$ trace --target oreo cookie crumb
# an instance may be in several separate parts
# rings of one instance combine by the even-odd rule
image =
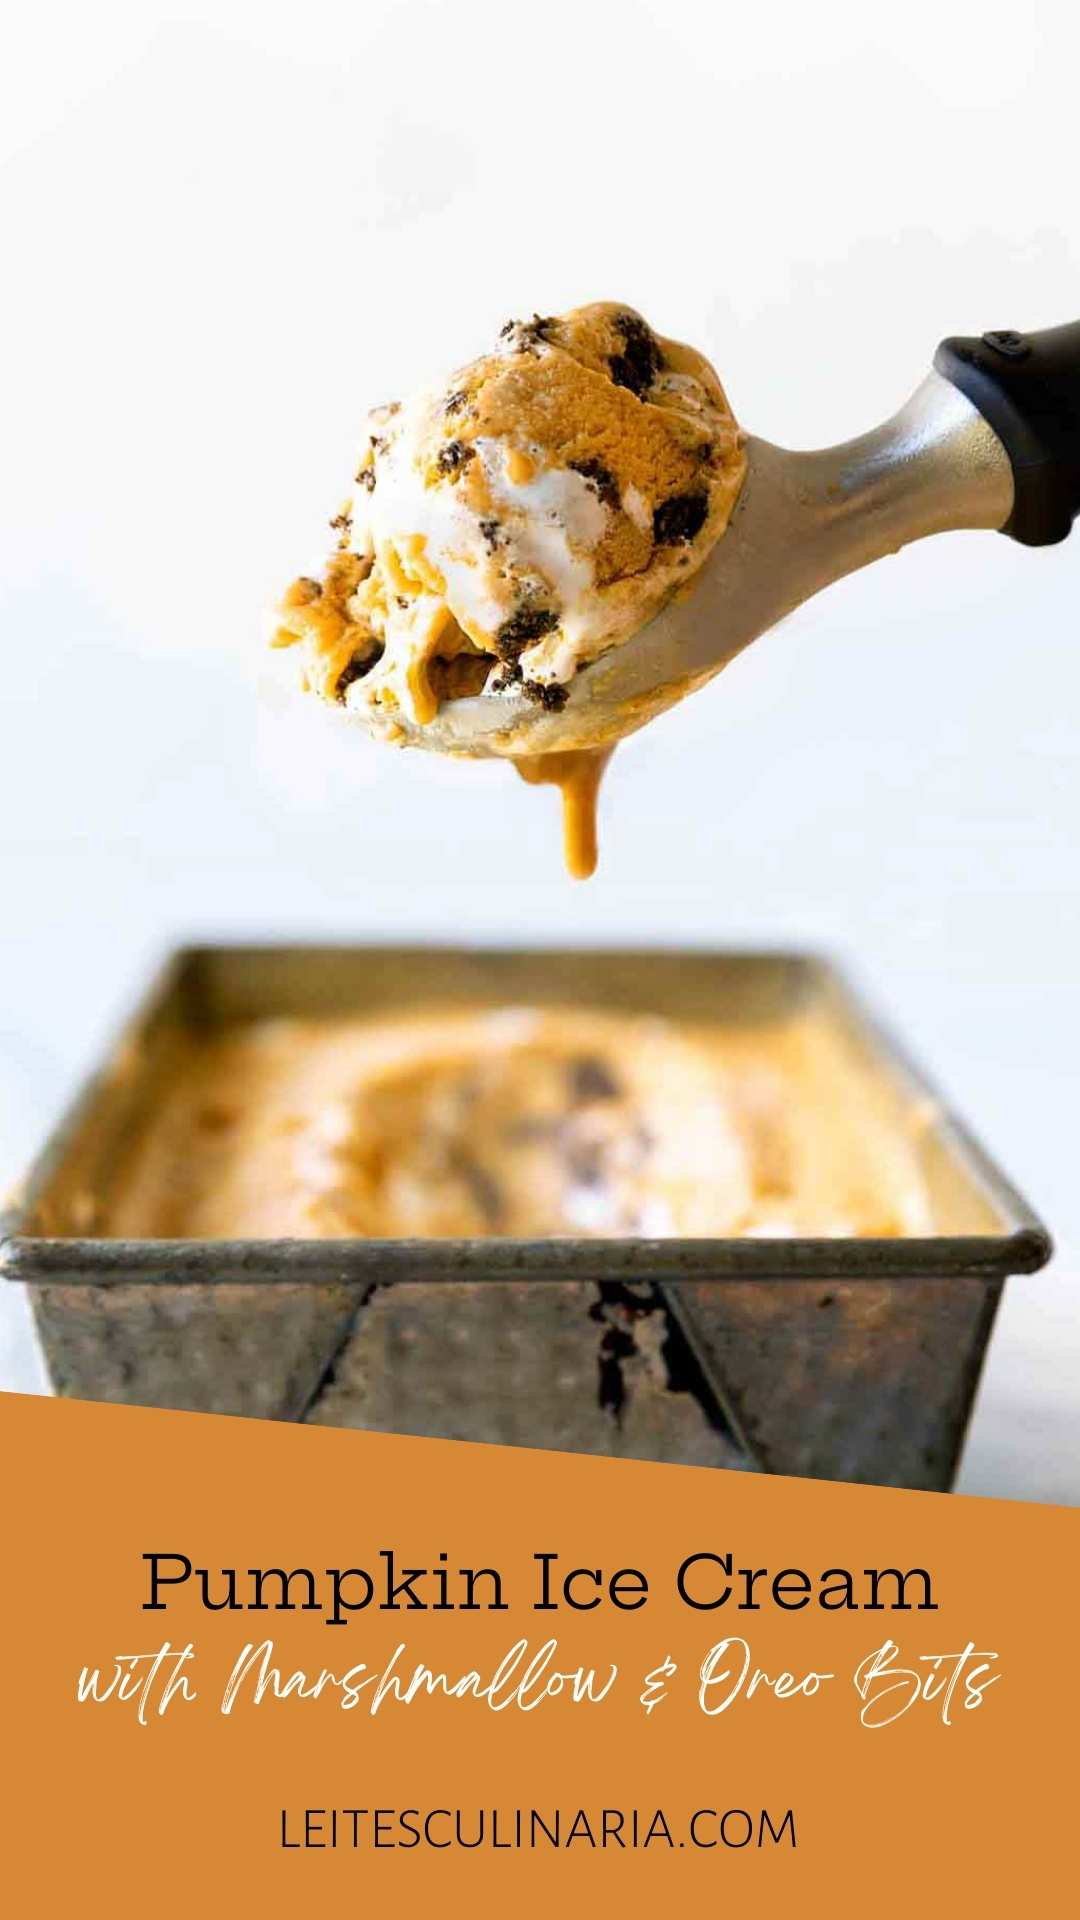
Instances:
[[[618,315],[614,323],[624,344],[622,352],[609,358],[609,371],[614,384],[626,388],[639,397],[647,392],[664,363],[658,341],[646,323],[636,314],[625,312]]]
[[[689,492],[669,497],[655,509],[653,517],[653,538],[656,545],[672,545],[691,542],[701,530],[708,516],[708,495],[704,492]]]
[[[559,712],[564,708],[569,697],[567,687],[553,683],[545,683],[521,678],[521,691],[525,698],[551,712]]]
[[[449,442],[441,448],[437,457],[436,465],[441,473],[452,476],[458,474],[469,461],[475,457],[475,447],[456,439]]]
[[[509,320],[500,331],[500,338],[512,342],[519,351],[537,351],[540,345],[550,342],[552,330],[557,323],[555,316],[544,316],[534,313],[531,321]]]
[[[502,623],[496,634],[496,650],[503,661],[516,662],[522,652],[529,644],[555,630],[559,623],[558,616],[553,610],[537,607],[523,606]]]
[[[489,551],[494,552],[498,545],[500,530],[500,522],[496,519],[482,519],[479,523],[480,533]]]
[[[448,394],[444,403],[444,414],[452,415],[458,412],[466,405],[469,396],[465,389],[459,389]]]
[[[615,511],[620,507],[621,498],[618,484],[611,470],[596,458],[569,462],[572,470],[594,485],[601,502]]]
[[[341,672],[335,685],[335,698],[344,704],[346,690],[356,681],[366,676],[378,663],[384,653],[384,644],[373,637],[369,647],[356,651]]]
[[[619,1085],[605,1062],[599,1056],[583,1055],[574,1059],[568,1066],[571,1096],[575,1103],[616,1099],[619,1095]]]
[[[370,493],[376,488],[376,476],[374,466],[359,469],[355,476],[355,482]]]

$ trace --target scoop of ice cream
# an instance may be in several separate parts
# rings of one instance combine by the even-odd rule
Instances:
[[[393,737],[431,722],[443,702],[467,695],[523,695],[554,711],[562,708],[575,673],[645,625],[698,568],[728,523],[746,469],[742,440],[713,367],[696,351],[655,335],[638,313],[616,304],[600,303],[557,317],[507,323],[494,350],[409,400],[377,408],[369,417],[351,494],[332,523],[340,539],[320,579],[302,577],[287,594],[277,642],[303,645],[306,686]]]

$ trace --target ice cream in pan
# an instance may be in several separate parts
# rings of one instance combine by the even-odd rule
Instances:
[[[921,1114],[899,1124],[887,1090],[861,1067],[827,1020],[802,1014],[769,1027],[697,1024],[586,1006],[459,1008],[420,1004],[397,1014],[265,1020],[171,1042],[174,1051],[159,1063],[156,1099],[119,1160],[94,1220],[105,1237],[182,1239],[564,1237],[895,1236],[930,1232],[932,1216],[920,1155]]]
[[[560,714],[576,675],[645,625],[690,582],[728,523],[746,469],[742,440],[713,367],[695,350],[660,337],[631,308],[602,302],[559,316],[507,323],[492,351],[412,398],[378,407],[369,417],[351,491],[332,523],[338,541],[321,578],[299,578],[287,593],[277,642],[301,645],[306,686],[394,742],[422,741],[447,702],[479,696],[505,703],[506,730],[484,747],[512,759],[526,779],[563,787],[568,865],[582,877],[595,866],[595,801],[599,778],[615,737],[564,751],[534,752],[520,704]]]

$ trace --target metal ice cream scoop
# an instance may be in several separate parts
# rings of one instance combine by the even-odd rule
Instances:
[[[905,406],[884,425],[842,445],[813,452],[787,451],[750,436],[747,474],[729,526],[686,591],[641,631],[575,676],[564,709],[554,713],[507,694],[478,696],[445,703],[432,723],[409,733],[414,742],[440,751],[521,756],[610,743],[634,729],[718,672],[752,641],[826,586],[924,536],[956,529],[997,529],[1030,546],[1063,540],[1080,510],[1080,322],[1038,334],[1001,331],[943,342],[927,377]]]

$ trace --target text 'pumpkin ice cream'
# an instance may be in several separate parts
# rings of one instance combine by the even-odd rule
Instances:
[[[507,705],[507,728],[486,735],[487,750],[519,761],[528,778],[560,784],[567,799],[568,855],[572,870],[587,873],[595,862],[594,808],[599,769],[592,754],[530,754],[526,734],[510,717],[521,698],[559,714],[576,675],[643,627],[688,582],[727,526],[746,469],[742,439],[714,370],[698,352],[655,335],[639,314],[615,304],[599,303],[556,317],[506,324],[493,351],[408,400],[377,407],[369,416],[352,492],[331,523],[339,539],[320,579],[301,577],[287,593],[276,643],[302,645],[305,686],[398,744],[421,741],[445,703],[473,696]]]

